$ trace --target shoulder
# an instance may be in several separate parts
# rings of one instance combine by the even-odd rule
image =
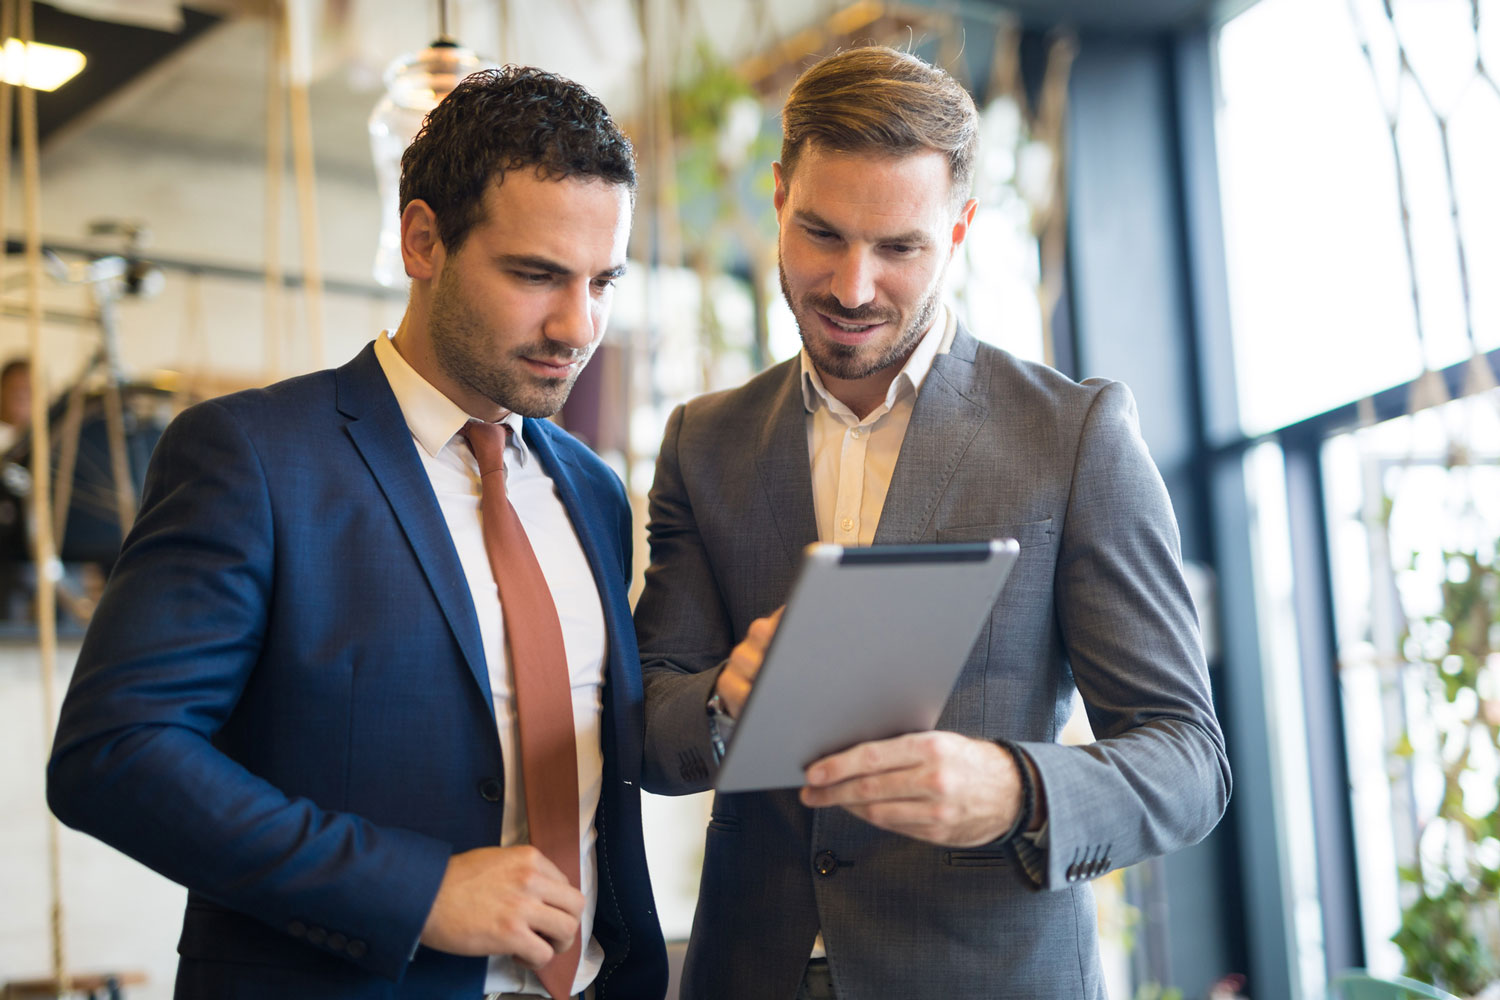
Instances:
[[[325,370],[292,378],[266,386],[247,389],[202,401],[186,408],[177,418],[178,422],[193,424],[228,421],[242,425],[249,431],[268,431],[284,425],[304,422],[309,411],[322,407],[333,408],[335,383],[333,370]]]
[[[732,433],[737,429],[753,430],[763,426],[766,414],[784,404],[789,394],[800,393],[800,364],[795,356],[760,373],[739,387],[702,394],[679,407],[683,426],[719,434]]]
[[[1044,406],[1060,410],[1083,413],[1093,406],[1101,393],[1123,391],[1126,397],[1130,394],[1123,384],[1104,378],[1088,378],[1078,382],[1051,366],[1039,362],[1022,359],[1003,349],[975,340],[973,344],[973,359],[979,383],[987,387],[992,396],[1020,403]]]

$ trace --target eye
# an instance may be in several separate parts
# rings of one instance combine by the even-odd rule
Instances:
[[[514,271],[513,272],[520,282],[530,285],[544,285],[552,281],[554,276],[551,273],[543,271]]]
[[[914,254],[921,248],[912,244],[899,244],[888,244],[886,248],[887,252],[895,256],[906,256]]]
[[[829,230],[810,227],[804,227],[804,231],[809,238],[817,242],[829,242],[837,239],[837,234]]]
[[[615,286],[617,279],[613,277],[599,277],[592,280],[592,286],[596,292],[602,293],[611,289]]]

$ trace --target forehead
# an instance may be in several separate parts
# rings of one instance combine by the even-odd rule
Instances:
[[[483,216],[470,235],[488,253],[523,254],[549,257],[582,273],[596,273],[624,263],[631,223],[632,201],[628,187],[595,178],[548,179],[525,169],[511,171],[487,184],[482,203]]]
[[[951,204],[951,178],[948,157],[932,149],[893,157],[831,151],[814,146],[805,150],[797,160],[793,174],[787,181],[787,206],[793,213],[811,213],[829,222],[861,228],[882,228],[886,226],[938,226],[946,223]]]

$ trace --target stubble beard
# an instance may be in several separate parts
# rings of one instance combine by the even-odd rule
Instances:
[[[905,363],[929,327],[941,302],[942,274],[929,295],[920,302],[905,330],[884,351],[873,357],[861,357],[862,345],[847,345],[828,340],[817,333],[809,334],[809,327],[818,321],[813,316],[804,321],[804,315],[818,312],[851,323],[878,322],[893,318],[890,312],[872,307],[863,307],[853,310],[846,309],[830,296],[808,294],[799,301],[793,297],[778,247],[778,268],[781,288],[785,300],[796,318],[802,343],[819,372],[846,381],[857,380]]]
[[[584,350],[582,358],[567,378],[559,379],[533,375],[523,368],[523,356],[544,360],[575,361],[580,353],[548,341],[535,349],[514,350],[491,361],[484,324],[453,285],[448,272],[439,278],[429,319],[431,341],[436,362],[450,378],[506,410],[531,418],[547,418],[558,412],[566,402],[578,377],[592,355],[593,347]]]

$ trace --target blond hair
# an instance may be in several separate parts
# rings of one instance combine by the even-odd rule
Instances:
[[[792,88],[782,114],[783,139],[781,165],[783,180],[790,180],[801,152],[810,144],[831,152],[898,156],[929,150],[943,153],[948,160],[954,197],[966,197],[972,185],[978,134],[978,115],[972,97],[950,74],[910,54],[879,45],[845,50],[824,58],[804,72]]]

